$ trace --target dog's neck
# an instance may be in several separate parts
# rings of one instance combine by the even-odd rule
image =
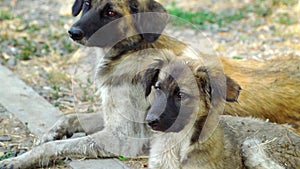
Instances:
[[[223,162],[225,157],[224,146],[224,137],[223,132],[220,125],[218,125],[210,136],[211,137],[207,138],[204,142],[200,141],[192,145],[192,151],[189,152],[187,156],[195,159],[186,159],[187,161],[186,162],[188,163],[188,160],[195,161],[199,160],[199,157],[201,157],[201,161],[198,163],[206,167],[202,167],[205,168],[223,168]]]
[[[139,35],[133,36],[125,39],[119,42],[112,47],[108,48],[104,48],[106,55],[105,57],[110,59],[112,60],[116,60],[120,58],[123,54],[135,52],[140,50],[151,49],[149,48],[158,49],[170,49],[175,55],[179,55],[182,54],[183,50],[187,45],[182,42],[179,41],[172,37],[163,34],[154,42],[148,42],[145,40]]]
[[[180,160],[177,162],[184,166],[195,165],[194,161],[195,162],[202,166],[210,168],[223,168],[224,152],[224,139],[223,132],[220,125],[217,126],[209,138],[205,139],[205,141],[201,140],[193,141],[194,133],[197,132],[199,125],[195,123],[190,123],[181,131],[177,133],[163,133],[159,132],[160,134],[152,140],[151,147],[150,161],[161,159],[163,163],[162,165],[168,164],[174,162],[174,159]],[[169,157],[169,155],[175,155],[171,160]],[[165,151],[166,146],[170,150]],[[170,154],[166,154],[166,153],[174,152]],[[158,155],[160,156],[155,156],[155,154]]]
[[[199,160],[199,156],[201,156],[201,161],[200,163],[210,168],[222,168],[223,166],[223,162],[225,154],[224,153],[224,136],[220,124],[219,124],[212,133],[209,138],[207,138],[204,142],[200,141],[191,145],[195,148],[192,149],[194,150],[189,152],[188,156],[192,158],[194,157],[194,159],[186,159],[192,161],[197,160],[195,161]]]
[[[123,54],[128,53],[135,50],[139,49],[144,40],[138,35],[131,37],[129,37],[117,43],[112,47],[107,47],[103,48],[105,53],[104,59],[105,58],[112,60],[118,60]]]
[[[187,46],[184,42],[179,41],[179,40],[172,37],[166,34],[162,34],[155,42],[150,43],[146,42],[141,44],[140,48],[143,49],[153,48],[158,49],[168,49],[172,51],[176,56],[178,56],[182,54],[184,50]]]

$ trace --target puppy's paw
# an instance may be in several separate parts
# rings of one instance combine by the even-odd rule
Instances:
[[[244,142],[242,146],[242,154],[244,163],[247,168],[263,169],[271,169],[269,168],[276,169],[283,169],[285,168],[281,166],[271,158],[268,155],[264,149],[265,148],[263,143],[260,141],[256,139],[249,139],[245,141]]]

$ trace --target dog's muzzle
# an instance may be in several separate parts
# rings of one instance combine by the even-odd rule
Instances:
[[[75,27],[71,27],[69,31],[68,31],[70,38],[71,38],[76,41],[82,40],[84,36],[84,32],[79,28]]]

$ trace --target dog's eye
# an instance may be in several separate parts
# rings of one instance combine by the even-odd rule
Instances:
[[[181,92],[178,92],[177,94],[177,98],[181,99],[183,95]]]
[[[84,3],[86,7],[90,7],[90,5],[91,5],[89,0],[85,0]]]
[[[106,14],[106,16],[113,17],[117,15],[116,12],[112,11],[108,11]]]

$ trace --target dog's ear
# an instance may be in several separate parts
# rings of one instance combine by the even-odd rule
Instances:
[[[239,84],[237,82],[226,75],[225,76],[226,79],[220,79],[223,77],[217,77],[217,75],[209,74],[207,68],[203,66],[199,66],[195,71],[195,77],[196,77],[199,88],[201,90],[206,93],[211,97],[212,94],[211,83],[213,83],[214,88],[216,88],[215,90],[215,94],[217,94],[220,96],[222,96],[222,88],[226,85],[226,94],[222,97],[227,101],[230,102],[234,102],[238,99],[241,88]],[[214,81],[212,82],[210,81],[211,78]],[[224,83],[224,80],[226,80],[226,84]],[[216,91],[217,89],[218,91],[218,92]]]
[[[161,70],[153,67],[151,68],[146,69],[146,70],[142,78],[142,85],[145,91],[145,97],[149,96],[150,92],[151,94],[151,90],[152,86],[154,86],[158,78],[158,76],[160,71]]]
[[[157,40],[163,31],[166,26],[168,22],[169,17],[165,8],[159,3],[153,0],[145,0],[147,1],[142,2],[146,4],[141,4],[141,3],[136,6],[131,5],[132,13],[134,13],[134,17],[135,27],[138,33],[141,34],[144,39],[148,42],[153,42]]]
[[[72,14],[74,17],[78,15],[82,9],[83,4],[83,0],[75,0],[75,1],[72,7]]]
[[[210,97],[211,97],[211,88],[209,78],[208,72],[206,67],[202,66],[197,67],[194,71],[194,74],[196,78],[197,84],[199,88],[199,90],[205,93]]]
[[[239,96],[240,92],[241,89],[242,91],[242,89],[238,83],[234,80],[226,75],[226,84],[227,88],[226,93],[226,101],[231,102],[236,102]]]

